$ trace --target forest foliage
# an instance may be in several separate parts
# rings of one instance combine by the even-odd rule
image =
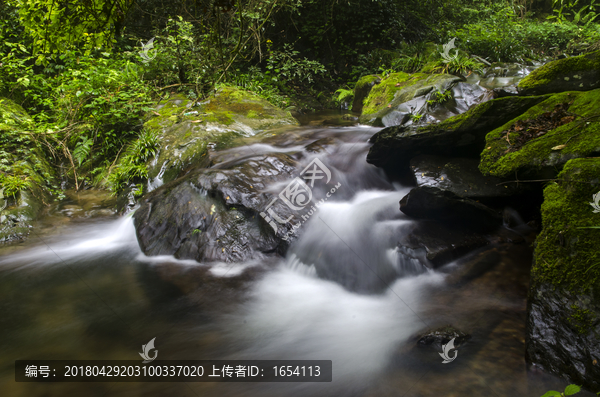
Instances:
[[[2,145],[0,157],[5,159],[0,179],[24,188],[30,178],[26,169],[11,166],[11,162],[42,152],[56,165],[77,189],[94,185],[110,185],[115,191],[144,180],[144,159],[156,151],[157,140],[142,129],[144,118],[156,101],[178,91],[193,99],[209,96],[221,85],[234,85],[253,91],[281,107],[298,104],[298,93],[331,101],[346,99],[354,81],[365,74],[420,71],[427,63],[436,71],[467,73],[481,66],[480,61],[532,62],[565,54],[574,55],[596,48],[600,39],[595,0],[514,1],[500,0],[196,0],[97,0],[93,2],[69,0],[8,0],[0,4],[0,94],[22,105],[33,118],[26,139],[19,137],[21,143],[35,150],[15,151],[18,145]],[[443,62],[435,45],[443,44],[454,36],[461,55],[452,66]],[[120,156],[129,167],[114,167]],[[152,48],[141,49],[152,39]],[[59,189],[55,183],[49,182],[49,188]]]

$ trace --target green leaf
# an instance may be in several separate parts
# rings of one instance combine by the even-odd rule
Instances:
[[[580,392],[581,388],[580,386],[573,384],[569,384],[565,389],[565,393],[564,391],[565,396],[567,396],[575,394],[579,392]]]
[[[540,397],[546,397],[561,396],[561,393],[556,391],[555,391],[552,390],[547,392],[543,395]]]

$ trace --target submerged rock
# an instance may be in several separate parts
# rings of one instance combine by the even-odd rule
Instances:
[[[554,178],[563,165],[572,158],[594,156],[600,153],[600,124],[596,116],[600,107],[600,89],[586,92],[567,92],[553,95],[531,108],[526,112],[487,134],[485,146],[481,154],[480,170],[482,174],[515,179],[515,175],[521,179],[541,179]]]
[[[559,182],[548,185],[544,191],[544,202],[542,206],[542,230],[536,239],[534,259],[531,276],[528,304],[527,335],[527,357],[529,361],[547,370],[595,392],[600,392],[600,264],[600,252],[598,245],[600,234],[600,216],[595,209],[598,201],[595,196],[600,189],[600,159],[586,159],[570,160],[558,176]]]
[[[518,83],[518,90],[521,95],[536,95],[561,92],[564,91],[583,91],[600,88],[600,51],[587,54],[558,60],[547,63],[534,71]]]
[[[484,147],[485,139],[487,133],[503,125],[521,114],[531,107],[543,101],[547,96],[536,96],[534,97],[509,97],[492,100],[481,104],[460,115],[451,118],[440,123],[421,127],[409,126],[399,126],[384,128],[373,136],[370,140],[373,144],[367,156],[367,162],[382,168],[390,172],[400,172],[408,168],[408,163],[410,159],[420,154],[426,154],[447,155],[455,157],[478,157]]]
[[[420,336],[417,342],[417,345],[422,346],[433,345],[439,348],[442,345],[444,345],[454,339],[454,346],[458,347],[471,338],[471,335],[465,333],[457,329],[451,325],[447,325],[436,329],[427,331]]]
[[[408,216],[419,219],[426,219],[439,221],[450,224],[457,227],[465,227],[473,230],[482,231],[489,231],[498,228],[502,222],[502,217],[494,211],[482,204],[470,199],[460,197],[449,191],[445,191],[438,188],[425,186],[412,189],[400,202],[400,210]]]

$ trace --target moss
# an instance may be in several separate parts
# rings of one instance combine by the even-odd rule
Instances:
[[[520,91],[533,92],[554,81],[561,79],[568,78],[579,73],[589,71],[597,72],[600,68],[600,51],[592,53],[553,61],[552,61],[535,70],[519,82],[518,87]]]
[[[391,73],[378,84],[373,87],[364,101],[363,113],[364,115],[376,113],[393,100],[395,93],[405,87],[413,84],[419,80],[424,75],[418,74],[412,75],[402,72],[397,73]]]
[[[294,126],[297,122],[288,111],[277,108],[265,100],[249,92],[232,87],[224,86],[215,95],[199,102],[191,101],[180,95],[173,96],[154,113],[155,117],[145,123],[146,128],[157,131],[160,137],[161,147],[158,159],[149,163],[149,178],[155,178],[162,172],[162,181],[167,182],[178,177],[183,170],[195,165],[201,166],[208,165],[206,162],[209,145],[217,149],[223,149],[235,145],[241,138],[275,126],[290,124]]]
[[[568,318],[569,323],[576,329],[579,334],[583,335],[587,334],[593,325],[595,316],[591,310],[587,309],[583,309],[578,306],[574,304],[571,307],[571,314]]]
[[[483,174],[501,177],[514,177],[515,173],[521,172],[523,177],[531,177],[545,175],[552,178],[569,159],[588,156],[600,150],[600,89],[586,92],[567,92],[553,95],[539,104],[531,108],[523,114],[489,133],[486,137],[486,144],[481,156],[480,170]],[[581,117],[572,122],[568,123],[548,132],[541,137],[530,140],[520,150],[513,152],[507,152],[511,147],[509,143],[505,138],[505,132],[519,120],[530,120],[550,111],[559,103],[572,103],[568,109],[570,113],[590,118],[585,120]],[[510,133],[509,140],[517,137],[520,133]],[[561,145],[566,145],[562,150],[553,149]]]
[[[558,176],[558,182],[549,184],[544,190],[544,201],[541,208],[543,229],[536,239],[535,260],[532,269],[532,284],[543,282],[556,286],[561,286],[574,293],[588,293],[593,288],[600,286],[600,266],[593,266],[600,262],[600,251],[597,246],[600,236],[600,229],[589,229],[588,227],[600,226],[600,214],[595,214],[589,203],[600,188],[600,158],[582,158],[568,161],[563,170]]]

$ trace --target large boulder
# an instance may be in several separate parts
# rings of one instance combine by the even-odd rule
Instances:
[[[289,112],[278,108],[256,95],[246,91],[230,87],[223,87],[214,95],[203,101],[192,101],[181,95],[176,95],[156,107],[155,116],[145,123],[145,128],[158,134],[160,142],[160,153],[149,165],[149,186],[151,190],[182,175],[183,172],[197,166],[209,166],[207,152],[211,149],[221,149],[234,145],[237,139],[254,135],[259,132],[271,128],[284,125],[297,125],[298,123]]]
[[[418,219],[423,219],[434,220],[450,224],[459,227],[465,227],[473,230],[482,231],[490,231],[498,228],[502,222],[502,217],[496,212],[484,205],[473,200],[462,198],[449,191],[445,191],[434,187],[423,186],[412,189],[400,202],[400,210],[408,216]]]
[[[373,136],[370,140],[373,144],[367,156],[367,162],[391,172],[395,172],[407,169],[410,159],[420,154],[433,154],[477,158],[482,151],[487,133],[515,118],[531,107],[543,101],[547,96],[536,96],[532,97],[511,97],[501,98],[485,102],[469,110],[465,113],[451,118],[440,123],[420,127],[412,126],[400,126],[384,128]]]
[[[363,123],[378,126],[391,126],[405,124],[421,124],[441,121],[457,114],[463,113],[473,106],[491,98],[491,93],[477,85],[464,83],[460,77],[446,74],[431,74],[417,73],[410,75],[403,73],[393,73],[374,86],[365,100],[359,120]]]
[[[600,109],[600,89],[586,92],[566,92],[553,95],[531,108],[526,112],[489,133],[486,137],[485,147],[482,151],[480,169],[483,174],[512,179],[553,179],[566,162],[573,158],[597,155],[600,151],[600,124],[598,120],[598,109]]]
[[[418,187],[425,186],[436,187],[440,189],[449,191],[461,197],[484,199],[513,196],[523,192],[523,186],[513,183],[504,183],[503,179],[482,175],[478,168],[479,160],[471,158],[453,158],[444,156],[426,155],[414,157],[410,162],[411,171],[415,182]]]
[[[558,60],[547,63],[534,71],[518,83],[518,90],[521,95],[536,95],[552,93],[556,93],[564,91],[583,91],[600,88],[600,50],[592,53]]]
[[[600,160],[595,158],[570,160],[558,176],[558,181],[547,186],[544,191],[544,202],[542,206],[542,230],[536,239],[534,261],[531,273],[527,327],[527,359],[545,369],[565,378],[594,392],[600,392],[600,251],[597,246],[600,236],[600,210],[597,193],[600,189]]]
[[[255,253],[266,253],[283,252],[287,245],[286,238],[292,227],[290,223],[274,223],[274,214],[284,220],[292,216],[292,210],[280,200],[272,201],[278,196],[265,192],[268,186],[278,181],[293,180],[292,173],[295,169],[295,161],[286,154],[259,155],[225,169],[213,168],[197,170],[175,181],[164,185],[147,195],[133,217],[140,248],[148,255],[174,255],[178,258],[205,261],[239,262],[255,257]]]

